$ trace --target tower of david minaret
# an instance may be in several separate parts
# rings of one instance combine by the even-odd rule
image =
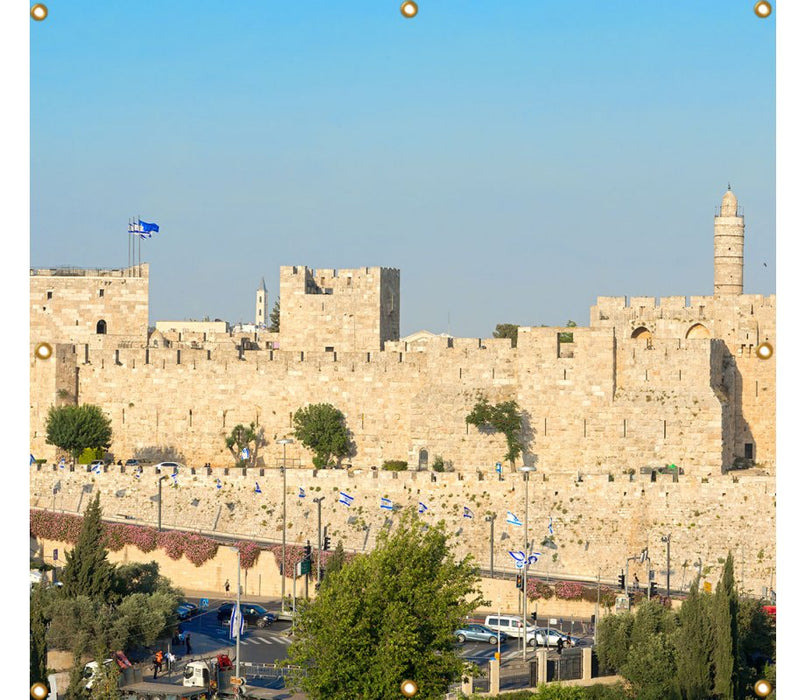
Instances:
[[[715,216],[714,229],[714,296],[743,294],[744,222],[744,217],[739,213],[737,199],[729,187],[722,199],[719,214]]]
[[[267,325],[267,312],[268,294],[264,278],[263,278],[256,292],[256,306],[255,323],[258,327]]]

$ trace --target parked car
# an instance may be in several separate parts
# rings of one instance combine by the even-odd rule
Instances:
[[[141,461],[137,459],[128,459],[125,463],[126,468],[127,467],[137,467],[141,466]]]
[[[177,615],[180,620],[185,620],[193,616],[199,612],[198,606],[193,603],[185,601],[181,601],[177,607]]]
[[[263,607],[257,604],[242,602],[240,608],[245,621],[248,625],[254,625],[260,628],[266,627],[270,625],[276,620],[276,616]],[[234,603],[225,603],[218,608],[217,617],[219,623],[228,622],[231,616]]]
[[[499,636],[501,643],[505,642],[509,636],[502,632],[495,631],[483,625],[474,623],[463,624],[463,626],[454,632],[458,642],[463,643],[468,640],[486,642],[490,644],[497,644]]]
[[[562,639],[565,647],[579,646],[582,642],[579,638],[568,635],[556,629],[548,628],[537,628],[533,634],[537,645],[542,646],[556,646],[559,639]],[[529,645],[533,645],[531,639],[529,639]]]
[[[156,469],[157,473],[162,473],[163,470],[169,473],[173,473],[178,469],[184,467],[180,463],[169,461],[165,461],[157,464]]]
[[[484,625],[492,630],[504,633],[511,637],[515,637],[519,638],[523,637],[523,622],[521,617],[512,615],[489,615],[485,618]],[[536,628],[532,625],[526,624],[526,633],[530,646],[536,644],[533,634]]]

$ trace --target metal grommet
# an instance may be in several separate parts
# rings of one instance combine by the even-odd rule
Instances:
[[[35,349],[35,356],[37,359],[46,360],[52,356],[53,350],[51,345],[45,342],[42,342],[37,345]]]
[[[763,342],[757,347],[756,352],[756,356],[760,359],[765,360],[771,358],[774,351],[772,345],[768,342]]]
[[[48,11],[47,7],[43,4],[36,4],[31,7],[30,13],[32,18],[37,21],[41,21],[45,19],[48,15]]]
[[[411,0],[407,0],[401,4],[400,10],[403,16],[407,18],[413,18],[418,12],[418,5]]]
[[[44,700],[48,695],[49,691],[47,686],[44,683],[38,682],[32,685],[30,691],[31,696],[36,700]]]
[[[416,683],[411,680],[404,680],[401,684],[400,688],[402,693],[406,697],[413,697],[418,691],[418,687]]]
[[[757,16],[761,18],[765,18],[769,17],[772,13],[772,8],[771,3],[766,0],[759,0],[754,6],[754,11]]]
[[[764,698],[768,696],[772,691],[772,687],[770,682],[764,679],[760,679],[755,683],[754,688],[754,692],[760,697]]]

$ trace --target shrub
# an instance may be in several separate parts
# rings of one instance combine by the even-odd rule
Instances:
[[[383,462],[382,467],[383,470],[392,471],[402,471],[407,470],[408,465],[407,461],[399,460],[387,460]]]
[[[582,584],[576,582],[562,581],[555,585],[555,593],[557,598],[568,600],[580,600],[582,597],[582,592],[583,588]]]
[[[78,459],[78,464],[88,465],[93,461],[103,459],[106,451],[102,448],[92,449],[94,448],[85,448]]]
[[[554,595],[554,591],[552,586],[537,579],[528,579],[528,589],[527,593],[530,600],[542,599],[546,600],[552,598]]]
[[[440,472],[440,473],[445,471],[445,461],[441,455],[437,455],[434,459],[433,466],[432,468],[434,472]]]

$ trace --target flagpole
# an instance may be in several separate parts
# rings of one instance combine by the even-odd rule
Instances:
[[[241,557],[240,550],[238,547],[237,556],[238,567],[237,590],[237,604],[236,631],[236,666],[235,675],[240,678],[240,655],[239,651],[240,647],[240,633],[242,622],[242,613],[240,601],[241,579]]]
[[[141,270],[141,245],[142,237],[138,235],[138,277],[142,277]],[[138,224],[140,223],[140,219],[138,214]]]

